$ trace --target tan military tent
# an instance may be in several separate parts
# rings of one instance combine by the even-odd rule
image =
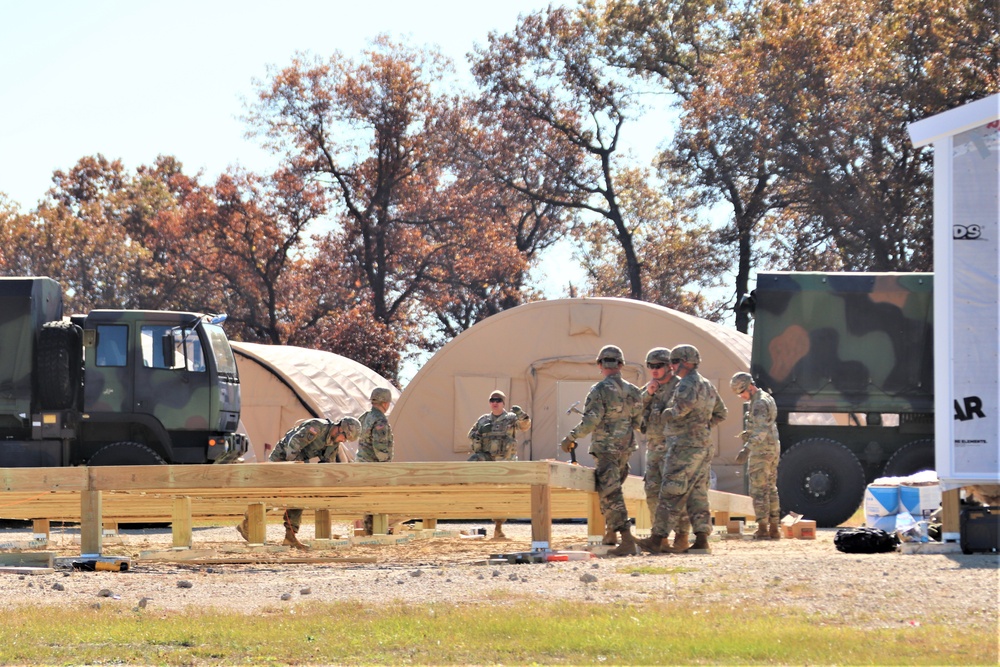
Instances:
[[[291,426],[301,419],[316,417],[338,419],[344,416],[358,416],[370,408],[369,396],[375,387],[389,387],[395,403],[400,393],[389,381],[370,369],[348,358],[328,352],[291,346],[267,345],[233,342],[232,346],[237,360],[241,383],[242,412],[241,420],[254,449],[248,460],[264,461],[273,446]],[[349,443],[352,453],[356,450],[356,443]]]
[[[532,416],[532,428],[521,435],[520,460],[568,459],[558,448],[558,441],[580,421],[572,406],[582,409],[587,390],[602,377],[594,361],[600,347],[612,343],[622,348],[626,359],[623,377],[640,386],[649,379],[643,360],[650,347],[695,344],[702,356],[701,372],[716,384],[729,410],[729,418],[713,434],[719,444],[713,466],[719,490],[743,493],[742,468],[733,461],[742,443],[736,436],[742,429],[742,401],[728,389],[732,373],[749,368],[751,337],[730,328],[645,302],[611,298],[583,298],[533,302],[490,317],[450,341],[422,367],[406,387],[389,417],[395,433],[395,461],[465,460],[469,451],[467,434],[476,419],[487,412],[490,391],[501,388],[508,396],[507,409],[517,404]],[[589,438],[581,442],[579,462],[592,466],[592,460],[586,453]],[[630,468],[635,475],[643,473],[643,457],[637,453]]]

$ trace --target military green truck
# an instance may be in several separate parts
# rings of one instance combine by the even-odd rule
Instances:
[[[132,465],[231,462],[247,451],[247,436],[237,433],[240,415],[240,385],[235,359],[224,330],[211,317],[200,313],[127,310],[98,310],[64,319],[61,286],[50,277],[0,278],[0,467],[48,467],[78,465]]]
[[[754,315],[751,372],[757,385],[772,394],[778,407],[778,427],[782,453],[778,473],[778,488],[783,512],[794,511],[816,521],[819,526],[836,526],[852,516],[862,503],[867,484],[879,476],[904,476],[923,469],[934,469],[933,275],[917,273],[841,273],[759,272],[755,289],[739,305]]]

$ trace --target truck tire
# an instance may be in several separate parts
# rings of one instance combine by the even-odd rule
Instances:
[[[892,477],[904,477],[925,470],[936,470],[934,443],[932,439],[914,440],[895,451],[886,463],[883,472],[883,476]]]
[[[861,463],[852,451],[837,441],[821,438],[810,438],[795,444],[782,455],[779,462],[777,485],[782,512],[792,511],[816,521],[818,527],[835,527],[850,518],[860,508],[866,486],[865,474]]]
[[[62,410],[74,407],[81,382],[82,356],[82,337],[80,328],[69,322],[56,321],[45,323],[39,333],[37,361],[38,375],[37,389],[41,410]]]
[[[166,465],[165,460],[156,452],[146,445],[135,442],[116,442],[103,447],[93,454],[87,462],[87,466],[143,465]]]

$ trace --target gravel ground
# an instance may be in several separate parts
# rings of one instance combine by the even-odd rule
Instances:
[[[128,572],[81,572],[59,567],[51,574],[0,573],[0,586],[9,605],[117,605],[126,609],[143,606],[151,610],[181,610],[191,607],[232,609],[252,614],[306,602],[359,601],[371,603],[501,603],[518,599],[587,601],[623,604],[657,601],[697,606],[715,603],[798,610],[827,621],[866,627],[892,627],[930,623],[997,630],[1000,581],[996,554],[907,554],[847,555],[833,548],[835,529],[819,530],[817,539],[768,541],[713,539],[710,555],[647,555],[528,565],[483,564],[490,554],[530,550],[530,524],[508,523],[506,541],[457,537],[415,538],[405,544],[360,546],[305,552],[282,550],[251,554],[231,526],[194,529],[194,548],[211,550],[211,564],[153,562],[139,557],[145,552],[172,548],[169,529],[128,529],[104,538],[103,554],[136,558]],[[556,524],[553,529],[553,549],[582,549],[587,538],[584,524]],[[60,557],[79,556],[79,531],[54,527],[48,549]],[[0,544],[8,546],[30,538],[30,530],[0,530]],[[268,544],[281,544],[282,526],[270,525]],[[487,525],[446,523],[440,529],[454,532]],[[311,540],[311,526],[304,525],[299,539]],[[334,525],[334,533],[349,534],[349,525]],[[258,559],[252,563],[217,562],[249,557]],[[654,574],[635,570],[646,566],[664,569]],[[289,559],[317,559],[292,564]]]

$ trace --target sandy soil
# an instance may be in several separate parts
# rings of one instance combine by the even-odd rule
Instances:
[[[128,572],[83,572],[64,566],[68,557],[79,558],[79,534],[75,529],[54,527],[46,550],[57,552],[57,569],[49,574],[0,573],[0,588],[9,604],[72,605],[113,605],[154,610],[182,610],[189,607],[215,607],[257,613],[293,604],[353,600],[375,603],[500,603],[514,599],[595,601],[622,604],[656,601],[694,606],[721,603],[735,607],[758,606],[800,610],[823,619],[867,626],[899,626],[932,622],[997,630],[1000,589],[996,554],[906,554],[848,555],[837,551],[832,543],[836,529],[819,530],[816,540],[753,541],[713,538],[711,555],[642,555],[620,558],[608,557],[543,564],[489,564],[490,555],[531,550],[529,523],[509,523],[506,541],[458,537],[413,538],[397,545],[356,545],[343,548],[316,548],[308,553],[270,546],[255,553],[242,542],[232,526],[194,529],[194,550],[204,563],[152,561],[150,557],[172,549],[169,529],[124,529],[116,536],[105,536],[102,555],[132,558]],[[573,551],[586,547],[586,527],[582,524],[555,524],[552,548]],[[0,544],[8,549],[31,538],[30,530],[0,530]],[[272,524],[267,537],[270,545],[280,545],[283,529]],[[486,525],[446,523],[439,529],[457,532]],[[334,525],[334,532],[347,536],[350,525]],[[308,542],[312,537],[310,526],[304,526],[300,538]]]

